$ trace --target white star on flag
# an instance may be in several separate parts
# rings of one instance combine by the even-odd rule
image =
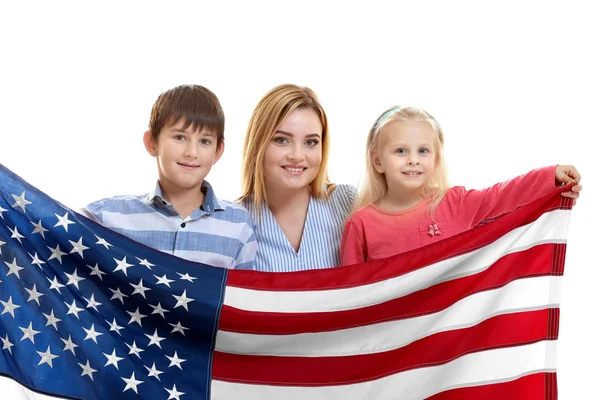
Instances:
[[[8,266],[9,270],[7,274],[7,276],[14,274],[15,275],[20,279],[19,271],[23,270],[24,268],[17,265],[16,260],[16,258],[15,257],[11,263],[9,263],[5,261],[5,264]]]
[[[22,331],[23,332],[23,336],[20,341],[22,341],[26,339],[30,339],[30,341],[35,345],[34,336],[40,333],[40,331],[37,331],[32,328],[32,322],[30,322],[28,327],[27,328],[19,327]]]
[[[105,353],[102,353],[106,356],[107,360],[105,367],[109,365],[113,365],[118,371],[119,368],[117,363],[125,358],[119,357],[116,354],[116,349],[113,349],[113,351],[110,355]]]
[[[154,267],[155,265],[149,262],[145,259],[143,259],[136,257],[139,260],[140,264],[148,268],[148,269],[152,269],[153,265]]]
[[[163,337],[159,337],[157,333],[157,328],[156,328],[153,335],[144,334],[150,339],[148,346],[155,345],[159,347],[160,348],[162,348],[160,344],[161,341],[167,339]]]
[[[15,317],[14,312],[16,309],[22,307],[13,303],[12,300],[12,296],[10,296],[7,302],[3,301],[0,301],[4,307],[4,309],[0,315],[2,315],[6,313],[9,313],[13,318]]]
[[[139,381],[135,379],[135,376],[133,371],[132,374],[130,378],[120,378],[127,383],[127,384],[123,392],[127,391],[128,389],[132,389],[136,394],[138,393],[137,388],[139,384],[143,383],[143,381]]]
[[[81,376],[88,375],[93,382],[93,373],[97,372],[98,371],[90,367],[89,360],[87,360],[86,365],[79,363],[78,364],[82,369],[82,371]]]
[[[50,350],[50,346],[48,346],[46,352],[35,351],[37,352],[37,353],[41,358],[41,359],[38,364],[38,366],[43,364],[46,363],[52,368],[53,367],[52,362],[52,360],[59,357],[59,356],[52,354]]]
[[[53,227],[57,227],[62,226],[65,230],[65,232],[68,232],[68,226],[71,224],[75,224],[75,222],[68,219],[68,212],[63,216],[61,216],[55,213],[54,215],[57,217],[58,221]]]
[[[29,222],[35,227],[32,233],[33,234],[39,233],[45,240],[45,234],[43,233],[49,231],[43,227],[40,219],[37,224],[32,221]]]
[[[179,392],[177,389],[175,384],[174,384],[172,389],[170,390],[166,388],[164,388],[169,394],[169,398],[166,400],[177,399],[175,400],[180,400],[180,396],[186,394],[183,392]]]
[[[195,300],[191,298],[188,298],[186,294],[186,290],[185,289],[181,296],[173,295],[172,296],[176,298],[177,302],[174,308],[176,308],[180,306],[184,307],[187,311],[189,311],[187,305],[190,301],[191,302]]]
[[[94,341],[97,345],[97,338],[98,336],[103,335],[103,333],[95,331],[93,322],[91,326],[89,329],[83,328],[86,333],[86,338],[85,336],[84,341],[90,339]]]
[[[75,300],[73,300],[70,306],[67,302],[64,302],[64,304],[69,308],[69,312],[68,310],[67,315],[73,314],[78,320],[79,318],[79,312],[83,311],[83,309],[82,308],[78,308]]]
[[[12,229],[8,228],[11,233],[11,238],[13,238],[17,240],[21,245],[22,243],[21,239],[26,238],[22,235],[21,235],[17,228],[17,226],[15,226],[13,231]]]
[[[48,246],[47,247],[51,252],[52,253],[48,260],[49,261],[53,259],[57,259],[61,265],[62,263],[62,256],[68,254],[61,251],[59,246],[57,243],[56,248],[52,248]]]
[[[78,276],[77,272],[77,268],[75,268],[72,274],[65,273],[65,274],[68,278],[66,285],[74,285],[78,290],[79,288],[79,282],[85,280],[85,278],[81,277]]]
[[[106,246],[104,247],[108,250],[110,248],[108,247],[113,245],[109,243],[104,239],[99,237],[100,236],[94,235],[98,240],[96,243],[96,244]]]
[[[25,199],[25,192],[24,190],[20,196],[17,196],[13,194],[12,195],[13,199],[14,197],[15,202],[12,206],[13,208],[18,207],[20,207],[24,213],[26,211],[25,208],[28,204],[29,205],[33,203]],[[3,210],[6,211],[8,210]]]
[[[41,270],[42,268],[41,264],[46,264],[45,262],[40,259],[39,258],[37,252],[35,252],[33,257],[32,255],[28,253],[29,255],[32,259],[31,263],[38,266]]]
[[[89,275],[91,276],[94,275],[98,276],[101,281],[103,280],[102,275],[106,275],[106,273],[100,270],[98,264],[96,263],[94,267],[87,265],[92,271],[91,271]]]
[[[121,260],[119,260],[113,257],[114,260],[117,264],[117,266],[113,272],[122,271],[127,277],[127,269],[133,266],[133,264],[128,264],[126,261],[126,257],[125,257]]]
[[[155,364],[154,362],[151,368],[150,368],[144,365],[145,368],[149,371],[148,373],[148,377],[154,377],[158,380],[160,381],[160,379],[159,375],[165,372],[163,372],[157,369],[156,370]]]
[[[169,367],[174,366],[176,366],[182,370],[181,363],[185,362],[187,360],[185,359],[180,359],[178,356],[177,351],[175,351],[173,356],[171,357],[167,355],[165,355],[171,362],[170,361]]]
[[[7,335],[6,333],[5,338],[0,337],[0,341],[1,339],[3,343],[3,347],[2,350],[8,350],[11,355],[12,355],[12,351],[11,347],[12,347],[15,345],[11,343],[8,337],[8,333]]]
[[[82,244],[83,237],[80,237],[78,241],[74,242],[70,240],[69,241],[73,247],[73,248],[69,254],[76,253],[74,252],[78,253],[83,259],[83,251],[87,250],[90,248]]]
[[[71,351],[74,356],[75,354],[75,348],[79,347],[77,344],[73,343],[71,339],[71,335],[68,336],[70,337],[66,340],[62,338],[60,339],[64,342],[65,346],[63,349],[63,351]]]
[[[51,310],[51,312],[49,315],[44,313],[43,314],[47,319],[46,325],[44,326],[48,326],[51,325],[52,326],[58,331],[57,323],[63,320],[60,319],[55,317],[54,314],[54,310]]]
[[[139,282],[137,285],[130,283],[131,286],[135,289],[132,293],[132,295],[137,294],[143,295],[141,296],[146,299],[145,292],[151,290],[143,285],[143,281],[141,278]]]

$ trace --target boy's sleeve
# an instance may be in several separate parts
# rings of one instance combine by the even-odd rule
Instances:
[[[341,245],[340,265],[342,266],[366,262],[367,256],[366,245],[364,239],[364,233],[360,227],[355,224],[353,220],[347,220],[343,233]]]
[[[78,211],[78,212],[88,218],[100,224],[103,224],[102,211],[104,210],[100,201],[95,201],[97,202],[91,203]]]
[[[481,190],[461,190],[458,194],[458,198],[453,200],[457,202],[458,218],[464,223],[474,226],[485,220],[498,217],[555,190],[555,173],[556,165],[544,168],[536,169],[528,173],[507,181],[495,184],[491,187]]]
[[[256,270],[255,262],[257,249],[257,242],[255,232],[254,222],[252,221],[247,224],[246,237],[241,240],[240,246],[232,267],[233,269]]]

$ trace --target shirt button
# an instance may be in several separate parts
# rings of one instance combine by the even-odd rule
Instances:
[[[184,221],[182,224],[181,222],[181,227],[184,228],[185,228],[186,224]]]

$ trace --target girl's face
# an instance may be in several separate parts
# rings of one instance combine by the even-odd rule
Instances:
[[[323,127],[319,117],[315,111],[309,108],[300,108],[293,111],[281,124],[274,133],[265,153],[263,165],[265,185],[267,190],[276,188],[297,189],[308,187],[317,176],[322,157],[322,137]]]
[[[389,191],[393,193],[400,193],[404,196],[410,194],[421,196],[421,190],[433,176],[436,166],[436,157],[434,144],[435,133],[429,124],[423,121],[412,121],[393,121],[385,125],[380,132],[380,142],[379,149],[373,153],[373,165],[378,172],[384,174]]]

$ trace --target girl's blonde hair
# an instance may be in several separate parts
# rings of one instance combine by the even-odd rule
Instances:
[[[356,211],[382,199],[388,190],[387,184],[384,174],[378,172],[373,165],[373,158],[379,150],[381,129],[392,121],[408,121],[425,122],[430,126],[435,134],[434,146],[435,168],[432,178],[423,187],[423,196],[429,200],[429,213],[432,218],[435,209],[442,199],[449,187],[447,175],[447,169],[443,153],[444,138],[442,130],[439,124],[432,115],[425,111],[414,107],[403,107],[395,106],[381,114],[371,129],[367,140],[365,173],[359,188],[356,202],[353,211]]]
[[[322,151],[322,158],[316,178],[310,184],[312,195],[317,198],[327,198],[335,186],[329,182],[327,168],[329,149],[329,134],[326,114],[316,95],[311,89],[291,84],[283,84],[271,89],[259,102],[254,110],[249,123],[243,150],[242,179],[242,194],[239,201],[251,199],[254,207],[259,213],[263,202],[267,202],[265,190],[263,163],[266,150],[273,137],[276,130],[291,113],[298,109],[313,109],[320,119],[323,129],[321,137]]]

